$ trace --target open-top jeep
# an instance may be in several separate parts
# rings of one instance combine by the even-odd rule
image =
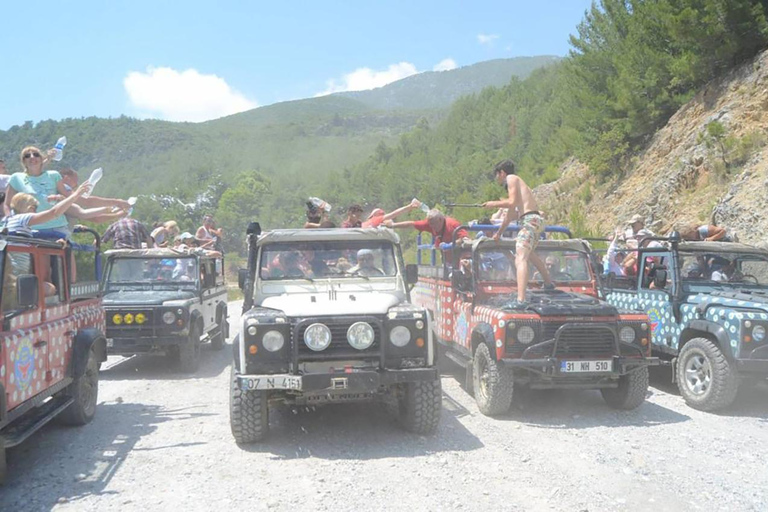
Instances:
[[[87,231],[96,236],[96,246],[71,243],[65,250],[61,244],[42,239],[17,236],[0,236],[0,270],[2,282],[1,302],[2,328],[0,332],[0,482],[4,479],[6,472],[5,448],[16,446],[56,416],[66,424],[80,425],[90,422],[94,415],[97,401],[99,364],[106,359],[104,316],[98,282],[100,263],[98,234],[77,227],[75,233]],[[75,273],[72,267],[72,250],[95,252],[95,281],[70,284]],[[81,267],[79,274],[85,276],[85,269]]]
[[[344,229],[276,230],[259,237],[260,228],[254,222],[248,233],[248,269],[241,271],[240,280],[245,296],[240,334],[234,345],[231,388],[231,430],[238,443],[256,442],[267,434],[269,405],[275,403],[310,405],[354,401],[380,400],[395,411],[402,425],[408,430],[423,434],[434,433],[439,421],[442,401],[440,378],[435,366],[430,326],[426,311],[409,303],[408,274],[414,282],[416,266],[404,267],[397,234],[387,229]]]
[[[597,277],[589,260],[589,244],[580,240],[541,240],[535,252],[548,263],[556,289],[546,290],[531,264],[532,275],[526,298],[528,305],[524,310],[508,306],[517,296],[514,240],[482,238],[470,241],[442,244],[444,264],[437,264],[436,251],[431,244],[419,244],[419,281],[413,292],[415,303],[427,309],[433,318],[436,338],[445,355],[467,369],[467,385],[473,387],[479,410],[486,415],[501,415],[509,409],[516,383],[540,389],[553,388],[599,389],[608,405],[622,409],[635,409],[644,401],[648,385],[648,366],[659,361],[650,357],[650,339],[646,314],[622,311],[597,299]],[[458,228],[473,231],[495,230],[494,226],[465,226]],[[431,251],[431,264],[420,264],[424,250]],[[566,228],[547,227],[547,232],[559,232],[571,235]]]
[[[609,275],[604,284],[606,299],[616,306],[649,314],[653,351],[662,358],[673,362],[674,375],[682,396],[690,406],[703,410],[713,410],[725,407],[734,401],[741,380],[766,379],[768,373],[768,251],[737,243],[713,242],[683,242],[676,238],[653,238],[661,243],[659,247],[646,247],[638,251],[638,271],[635,277]]]
[[[214,349],[221,350],[228,335],[227,308],[227,296],[222,255],[214,251],[183,252],[172,249],[159,248],[155,249],[120,249],[106,252],[108,258],[102,283],[107,320],[107,349],[109,354],[130,355],[142,353],[165,353],[178,363],[181,371],[194,372],[199,366],[202,340],[208,339]]]

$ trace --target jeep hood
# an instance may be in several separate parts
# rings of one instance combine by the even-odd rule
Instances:
[[[162,305],[167,301],[187,300],[195,297],[195,293],[188,291],[170,291],[166,290],[162,291],[142,290],[123,290],[115,292],[111,292],[104,295],[103,300],[104,306],[119,306],[126,305],[137,306],[135,305],[150,306]]]
[[[516,309],[516,311],[523,311],[534,312],[543,317],[550,316],[618,316],[618,311],[614,306],[587,295],[572,292],[528,290],[527,297],[528,307],[524,310]],[[517,299],[513,294],[508,296],[494,296],[488,301],[489,305],[502,309],[511,309],[510,305]]]
[[[698,293],[687,300],[692,303],[697,304],[699,308],[704,308],[715,305],[733,308],[759,309],[768,312],[768,294],[763,290],[743,290],[735,291],[714,290],[704,293]]]
[[[384,315],[393,307],[405,301],[405,297],[393,292],[378,292],[374,291],[361,293],[339,292],[332,297],[328,292],[318,293],[294,293],[275,296],[265,298],[259,306],[280,310],[290,317],[334,316],[341,315]]]

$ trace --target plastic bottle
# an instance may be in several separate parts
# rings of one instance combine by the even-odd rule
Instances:
[[[91,184],[91,189],[83,194],[82,197],[89,197],[93,191],[96,185],[101,178],[103,174],[102,168],[96,168],[91,174],[87,181]]]
[[[317,207],[319,209],[323,210],[327,213],[331,211],[332,207],[330,204],[317,197],[310,197],[309,199],[311,203]]]
[[[53,161],[61,161],[63,157],[63,149],[67,142],[66,136],[61,136],[57,141],[53,149],[54,149],[55,153],[53,157]]]
[[[427,213],[431,210],[430,209],[428,205],[424,203],[419,201],[421,203],[419,209],[426,214]],[[412,200],[417,201],[418,201],[417,197]]]

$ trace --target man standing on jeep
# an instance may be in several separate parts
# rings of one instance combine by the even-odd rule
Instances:
[[[516,169],[513,161],[508,159],[500,162],[495,166],[493,172],[495,181],[506,188],[508,192],[508,200],[490,201],[483,203],[484,208],[507,208],[507,213],[499,229],[493,236],[494,240],[499,240],[514,217],[518,220],[519,230],[516,241],[516,261],[518,297],[517,303],[512,305],[523,309],[526,305],[525,298],[529,275],[528,265],[529,261],[536,267],[543,279],[545,289],[555,289],[549,273],[541,258],[534,252],[545,227],[543,217],[539,211],[531,189],[522,179],[515,175]]]

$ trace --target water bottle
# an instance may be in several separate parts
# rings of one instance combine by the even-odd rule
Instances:
[[[63,157],[63,149],[67,142],[66,136],[61,136],[57,141],[53,149],[54,149],[55,153],[53,157],[53,161],[61,161]]]
[[[136,203],[137,201],[137,197],[133,196],[135,197],[130,197],[127,201],[129,205],[133,207]]]
[[[430,211],[430,209],[428,205],[422,202],[420,202],[420,210],[426,214]],[[417,201],[418,201],[417,197],[412,200]]]
[[[97,168],[91,174],[87,181],[91,184],[91,189],[83,194],[82,197],[89,197],[93,191],[96,185],[101,178],[103,174],[102,168]]]
[[[323,210],[327,213],[331,211],[332,207],[330,204],[317,197],[310,197],[309,199],[312,204],[318,208],[318,209]]]

